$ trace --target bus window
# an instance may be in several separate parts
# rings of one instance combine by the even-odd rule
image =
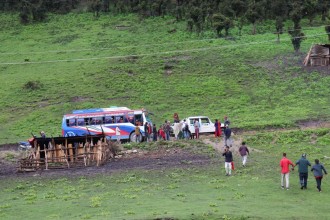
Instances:
[[[67,126],[72,127],[70,126],[75,126],[75,119],[68,119],[67,122]]]
[[[78,120],[77,118],[77,125],[80,126],[84,126],[85,124],[85,122],[83,118],[79,118]]]
[[[91,122],[90,125],[98,125],[102,124],[102,118],[100,117],[94,117],[96,118],[91,118]]]
[[[123,116],[116,116],[115,119],[116,123],[123,123]]]
[[[107,124],[109,124],[113,123],[113,117],[107,116],[104,118],[104,123]]]

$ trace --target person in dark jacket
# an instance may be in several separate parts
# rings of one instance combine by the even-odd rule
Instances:
[[[239,149],[239,152],[242,158],[242,164],[244,168],[246,165],[247,160],[247,156],[250,154],[249,150],[246,145],[246,141],[245,143],[243,140],[242,145]]]
[[[315,163],[312,167],[311,171],[313,171],[314,176],[316,180],[317,186],[318,191],[321,192],[321,183],[323,176],[322,169],[324,173],[327,174],[327,172],[323,165],[319,163],[319,160],[317,159],[315,159]]]
[[[225,166],[226,176],[230,176],[231,174],[232,167],[233,157],[232,153],[229,149],[229,146],[226,146],[225,149],[224,153],[221,155],[225,157]]]
[[[232,133],[230,128],[229,125],[226,125],[226,127],[224,131],[225,146],[229,146],[232,147],[231,134]]]
[[[157,129],[156,124],[153,124],[152,130],[153,136],[153,141],[157,141],[157,135],[158,137],[157,133]]]
[[[307,189],[308,170],[308,166],[311,166],[310,162],[306,159],[306,155],[304,152],[301,157],[296,163],[296,165],[299,165],[298,172],[299,172],[299,176],[301,187],[301,189]]]

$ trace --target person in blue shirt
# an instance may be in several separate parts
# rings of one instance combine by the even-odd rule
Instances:
[[[319,163],[319,160],[317,159],[315,159],[315,163],[312,168],[311,171],[313,171],[314,176],[316,180],[317,186],[318,191],[321,192],[321,183],[323,176],[322,170],[325,173],[323,174],[327,174],[327,172],[323,165]]]
[[[299,165],[298,172],[299,172],[299,176],[301,187],[301,189],[307,189],[308,170],[308,166],[311,166],[310,162],[306,159],[306,155],[304,152],[301,157],[296,163],[296,165]]]

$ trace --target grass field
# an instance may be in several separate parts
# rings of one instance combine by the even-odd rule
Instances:
[[[202,145],[199,147],[206,153],[213,156],[210,165],[199,167],[192,166],[187,169],[175,168],[155,170],[131,170],[109,175],[100,174],[69,177],[60,173],[55,177],[36,176],[1,179],[1,189],[0,218],[5,219],[140,219],[244,219],[314,219],[317,215],[317,219],[329,219],[328,206],[328,198],[330,187],[327,175],[323,180],[322,193],[317,192],[313,175],[309,174],[308,190],[301,190],[298,179],[297,167],[290,175],[290,190],[281,190],[280,183],[279,161],[283,152],[287,152],[290,160],[295,161],[300,158],[301,152],[305,152],[312,165],[315,158],[319,158],[329,171],[329,159],[324,159],[323,155],[330,155],[330,146],[329,129],[318,129],[316,130],[297,130],[286,132],[270,132],[263,134],[239,136],[235,138],[244,138],[253,149],[246,168],[241,167],[238,155],[235,156],[236,168],[232,177],[224,176],[223,158],[215,151]]]
[[[48,22],[23,26],[18,23],[17,15],[2,13],[1,18],[0,79],[4,84],[1,89],[0,143],[13,143],[28,138],[31,132],[37,133],[43,129],[48,135],[57,136],[61,134],[61,120],[63,115],[75,109],[114,106],[126,106],[132,108],[146,108],[155,114],[153,120],[158,124],[170,119],[175,111],[182,117],[190,115],[206,115],[214,119],[228,115],[235,127],[250,129],[269,127],[292,127],[299,120],[329,120],[330,90],[329,74],[315,70],[314,72],[304,70],[301,64],[305,54],[313,43],[327,43],[327,37],[320,22],[315,22],[316,27],[306,26],[304,31],[307,37],[303,42],[301,48],[302,54],[294,54],[288,34],[281,35],[281,43],[276,43],[276,37],[273,33],[273,25],[269,22],[259,26],[259,35],[250,35],[250,26],[244,27],[242,36],[237,36],[237,30],[232,29],[232,40],[217,39],[212,31],[207,31],[201,36],[186,32],[185,22],[176,23],[172,17],[146,19],[142,21],[134,15],[118,16],[103,15],[97,20],[87,13],[62,15],[51,15]],[[167,32],[176,29],[174,33]]]
[[[330,77],[328,69],[304,69],[302,63],[305,55],[313,43],[328,43],[322,22],[316,21],[312,27],[303,22],[304,33],[308,38],[301,44],[301,53],[295,55],[288,34],[282,34],[280,43],[276,43],[273,26],[270,21],[258,27],[258,35],[250,35],[251,27],[244,27],[242,36],[237,36],[237,30],[231,30],[231,39],[217,39],[212,31],[206,31],[200,36],[186,32],[185,22],[177,23],[170,17],[141,20],[133,15],[103,15],[97,20],[89,13],[61,15],[51,15],[48,22],[23,26],[18,23],[17,14],[1,13],[0,18],[0,79],[3,83],[0,90],[0,144],[11,143],[27,139],[31,132],[36,133],[43,129],[49,137],[61,135],[61,120],[63,115],[75,109],[117,106],[126,106],[130,108],[145,108],[154,113],[153,121],[160,125],[165,119],[172,119],[173,113],[177,112],[181,118],[190,115],[206,115],[214,119],[228,115],[234,127],[255,131],[244,133],[239,138],[247,141],[249,146],[258,150],[252,153],[247,168],[241,168],[236,155],[237,169],[233,176],[228,178],[224,176],[223,161],[219,153],[209,149],[209,155],[213,155],[212,163],[208,166],[181,169],[175,168],[164,170],[131,170],[110,175],[64,176],[59,175],[51,178],[36,175],[28,177],[20,176],[0,177],[0,219],[184,219],[317,219],[330,219],[328,210],[329,186],[328,176],[324,178],[322,194],[316,191],[315,181],[310,173],[308,190],[300,191],[297,170],[291,174],[291,188],[288,192],[280,189],[279,161],[283,152],[287,152],[290,159],[295,161],[305,152],[312,163],[318,157],[330,171],[329,160],[323,156],[330,156],[330,128],[304,129],[295,130],[298,121],[330,121]],[[278,131],[272,131],[267,128],[285,128]]]

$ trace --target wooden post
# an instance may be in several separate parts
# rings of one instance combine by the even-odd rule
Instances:
[[[45,157],[45,170],[48,170],[48,154],[46,146],[44,149]]]
[[[73,163],[73,145],[72,144],[68,144],[68,149],[70,157],[70,162]]]

